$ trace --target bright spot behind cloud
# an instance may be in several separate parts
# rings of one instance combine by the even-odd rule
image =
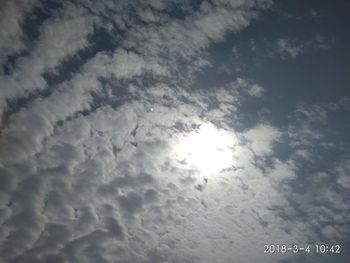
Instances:
[[[180,136],[177,144],[174,148],[176,159],[189,167],[198,169],[202,175],[212,175],[220,171],[233,165],[233,148],[235,144],[235,138],[233,134],[222,129],[219,129],[211,123],[203,123],[200,127],[186,134]]]

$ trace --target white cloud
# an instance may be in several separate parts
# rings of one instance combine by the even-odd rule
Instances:
[[[266,8],[270,1],[219,1],[215,4],[203,3],[197,12],[188,8],[185,19],[171,18],[170,14],[157,15],[160,10],[166,10],[167,5],[156,1],[133,8],[143,22],[138,21],[127,12],[121,13],[128,5],[107,1],[102,3],[83,1],[90,11],[78,5],[69,4],[41,27],[39,40],[29,56],[18,60],[18,69],[29,73],[35,57],[38,63],[33,66],[33,74],[23,74],[23,79],[14,79],[12,75],[7,77],[9,87],[31,78],[33,82],[24,88],[32,91],[45,85],[41,73],[55,70],[62,62],[88,46],[87,37],[93,32],[95,23],[99,26],[108,19],[109,32],[115,33],[112,24],[123,31],[115,51],[100,52],[88,59],[76,73],[55,86],[53,91],[45,97],[35,97],[12,114],[1,131],[0,222],[3,226],[0,232],[1,254],[5,260],[65,262],[229,262],[234,258],[243,263],[261,261],[261,251],[265,243],[306,243],[310,237],[319,237],[309,225],[314,226],[326,236],[343,236],[346,230],[338,226],[348,218],[344,212],[333,219],[338,225],[328,227],[316,215],[328,216],[333,208],[323,207],[307,210],[314,201],[308,193],[298,195],[293,192],[290,182],[298,180],[298,164],[295,155],[282,161],[276,156],[275,145],[287,136],[295,140],[304,138],[292,137],[291,133],[299,128],[299,124],[313,116],[325,117],[316,106],[313,110],[300,107],[295,115],[296,123],[284,130],[267,123],[258,123],[240,132],[236,131],[234,125],[245,98],[260,99],[266,90],[257,84],[242,78],[211,90],[189,88],[195,72],[208,65],[206,50],[212,43],[222,40],[227,32],[237,32],[248,25],[257,15],[259,8]],[[201,132],[201,126],[209,125],[213,131],[199,142],[212,146],[202,151],[212,151],[222,158],[221,151],[225,150],[224,168],[208,172],[205,168],[218,157],[205,158],[206,164],[190,166],[183,160],[176,160],[173,154],[180,137]],[[345,197],[330,187],[325,197],[334,208],[348,209],[347,205],[336,204]],[[347,188],[347,180],[339,167],[335,185]],[[285,254],[264,258],[263,262],[274,262],[287,258]],[[298,204],[312,222],[300,217],[292,201]],[[295,151],[308,150],[310,145],[298,141]],[[310,135],[310,127],[305,125],[300,134]],[[20,86],[16,92],[6,94],[15,98],[21,95]],[[226,136],[234,138],[234,142],[223,140]],[[192,154],[211,156],[193,150]],[[222,143],[218,154],[216,141]],[[330,180],[326,173],[321,179]]]
[[[22,27],[24,21],[26,17],[35,7],[39,6],[40,1],[32,0],[26,0],[22,1],[2,1],[1,3],[2,7],[0,11],[0,23],[2,28],[0,32],[0,64],[3,64],[5,62],[6,56],[15,54],[25,49],[24,37]]]
[[[93,32],[96,18],[87,14],[87,10],[81,7],[79,7],[67,2],[62,10],[58,10],[51,19],[45,21],[39,31],[40,34],[35,46],[30,52],[28,56],[18,58],[16,62],[15,68],[11,75],[4,75],[0,76],[0,85],[3,87],[0,92],[1,96],[0,106],[6,108],[5,99],[14,99],[20,97],[25,97],[36,90],[42,90],[47,88],[45,78],[41,75],[46,72],[53,72],[61,63],[89,45],[87,37]]]
[[[282,162],[277,159],[276,158],[273,162],[273,167],[267,171],[267,176],[275,183],[285,183],[287,179],[288,180],[291,180],[296,179],[296,168],[293,162],[292,161],[286,162]]]
[[[63,246],[63,256],[69,260],[86,259],[89,263],[89,253],[83,248],[99,243],[96,248],[107,258],[113,258],[113,253],[123,257],[126,261],[142,262],[148,258],[169,258],[175,261],[211,262],[216,259],[220,258],[219,262],[224,262],[234,254],[238,257],[248,261],[257,259],[259,255],[253,252],[260,248],[263,243],[281,239],[285,234],[282,229],[273,227],[272,222],[281,226],[285,224],[275,215],[264,212],[268,207],[289,205],[275,188],[264,177],[261,171],[254,166],[254,155],[243,154],[244,145],[237,145],[236,166],[241,168],[239,173],[228,171],[210,178],[207,186],[203,192],[199,192],[195,186],[203,180],[199,171],[184,168],[177,164],[169,154],[174,138],[169,128],[179,120],[190,128],[192,124],[203,120],[191,116],[191,103],[196,102],[206,110],[205,94],[193,94],[192,101],[186,102],[172,90],[163,86],[159,86],[138,94],[144,99],[139,102],[130,102],[119,108],[104,107],[97,110],[88,116],[80,115],[69,121],[64,122],[63,126],[52,130],[34,162],[43,184],[40,192],[29,192],[25,197],[30,203],[36,217],[41,218],[43,214],[50,223],[35,218],[37,225],[17,229],[17,233],[23,235],[29,230],[34,233],[8,255],[20,255],[24,249],[34,246],[27,255],[55,253]],[[252,129],[243,135],[255,137],[252,148],[260,155],[272,152],[271,144],[276,136],[269,137],[268,133],[279,134],[272,126],[263,125]],[[170,95],[174,101],[173,108],[161,106],[152,111],[146,111],[142,101],[162,99]],[[235,91],[221,90],[226,96],[217,96],[223,103],[235,103]],[[297,227],[292,236],[282,240],[289,243],[303,236]],[[14,201],[19,208],[29,204],[23,197]],[[13,232],[4,242],[8,248],[11,239],[19,245]],[[263,234],[269,239],[251,243]],[[251,244],[249,252],[243,252],[242,247]],[[120,251],[112,251],[113,244],[118,244]],[[149,199],[150,188],[157,198]],[[238,235],[243,242],[234,243]],[[16,174],[17,178],[22,181],[22,176]],[[160,100],[160,105],[168,102]],[[233,193],[228,196],[221,193]],[[107,210],[114,216],[108,216]],[[28,178],[27,183],[31,182],[32,178]],[[57,236],[56,231],[63,233]],[[165,248],[158,244],[166,244]],[[26,191],[25,184],[22,193]],[[85,74],[92,74],[86,70]],[[231,205],[237,206],[234,210]],[[139,237],[136,241],[136,232]],[[11,217],[6,220],[12,221]]]
[[[254,86],[253,84],[248,92],[251,96],[260,97],[261,97],[264,91],[264,90],[260,85],[256,84],[254,84]]]
[[[282,134],[279,130],[272,126],[265,124],[260,124],[256,126],[249,130],[244,133],[244,137],[248,140],[248,144],[250,148],[254,151],[255,154],[259,156],[262,155],[268,155],[272,153],[273,151],[273,143],[279,140]]]
[[[235,85],[236,85],[244,91],[248,93],[250,96],[255,97],[262,97],[264,92],[264,88],[258,84],[251,83],[251,82],[245,79],[241,78],[237,78]]]
[[[283,38],[278,40],[277,44],[279,52],[284,56],[294,58],[303,53],[304,53],[305,47],[303,44],[295,43],[290,39],[287,38]]]
[[[270,51],[276,55],[278,55],[283,59],[291,58],[293,59],[305,53],[312,51],[323,49],[327,49],[334,45],[334,40],[326,40],[324,36],[316,34],[316,35],[306,40],[301,40],[296,38],[290,37],[281,38],[276,41],[276,50],[274,51],[272,50]]]
[[[350,189],[350,178],[349,174],[350,170],[350,163],[349,161],[345,161],[338,164],[336,168],[336,171],[338,175],[337,182],[340,186],[346,188],[346,189]]]

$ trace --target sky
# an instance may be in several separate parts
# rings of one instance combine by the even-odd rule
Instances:
[[[218,0],[132,0],[128,1],[94,0],[0,0],[0,263],[66,263],[70,262],[107,263],[347,263],[350,257],[350,51],[350,2],[345,0],[326,1]],[[263,253],[269,245],[310,247],[310,253],[301,251]],[[328,246],[328,252],[316,253],[315,244]]]

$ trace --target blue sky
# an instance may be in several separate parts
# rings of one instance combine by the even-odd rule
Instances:
[[[346,0],[324,1],[220,0],[216,1],[109,1],[74,0],[70,1],[1,1],[0,16],[0,199],[0,262],[42,262],[155,263],[159,262],[218,263],[239,262],[287,263],[346,262],[350,257],[350,162],[349,158],[350,64],[349,4]],[[311,252],[264,253],[264,245],[291,245],[303,247],[310,245]],[[339,245],[340,253],[316,254],[314,244]]]

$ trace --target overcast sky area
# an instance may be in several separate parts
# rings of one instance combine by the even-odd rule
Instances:
[[[350,15],[350,2],[346,0],[325,1],[219,0],[152,0],[148,1],[76,0],[0,0],[0,263],[8,263],[248,263],[347,263],[350,257]],[[264,253],[264,245],[311,246],[311,252]],[[340,245],[340,253],[316,253],[313,244]]]

